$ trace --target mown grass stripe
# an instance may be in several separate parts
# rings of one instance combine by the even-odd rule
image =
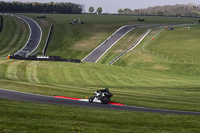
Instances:
[[[40,82],[37,75],[38,74],[37,70],[37,66],[39,62],[40,61],[31,61],[33,62],[29,62],[27,65],[26,72],[28,81],[31,82],[36,83],[40,83]]]
[[[9,54],[13,54],[14,53],[24,45],[27,40],[29,34],[28,32],[28,28],[26,24],[21,20],[17,18],[13,17],[6,16],[6,23],[5,28],[6,26],[6,31],[2,33],[3,36],[7,36],[2,39],[0,35],[0,39],[1,43],[0,45],[1,49],[0,50],[0,55],[1,57],[6,56]]]
[[[20,38],[19,39],[19,35],[23,34],[22,33],[19,27],[20,26],[18,26],[16,21],[14,21],[15,24],[13,25],[17,27],[12,27],[13,29],[10,28],[9,31],[10,32],[8,36],[11,36],[12,34],[12,38],[9,38],[11,39],[7,41],[6,44],[7,44],[6,47],[3,48],[3,50],[1,50],[0,55],[2,55],[9,51],[14,47],[15,43],[17,43]]]
[[[0,63],[0,77],[1,79],[5,78],[5,77],[6,73],[5,75],[7,69],[9,65],[9,64],[13,62],[13,60],[9,60],[5,59],[3,60],[1,60]]]
[[[9,43],[12,39],[14,35],[13,33],[17,32],[16,31],[17,25],[13,19],[9,17],[5,17],[5,24],[4,29],[6,30],[2,31],[0,38],[1,45],[0,46],[0,52],[4,50],[10,43]]]
[[[2,56],[7,56],[8,54],[12,54],[16,52],[18,50],[25,45],[29,35],[28,29],[29,30],[26,24],[27,23],[25,23],[19,19],[15,19],[17,18],[13,19],[16,21],[18,28],[17,28],[19,31],[19,33],[15,33],[15,38],[13,38],[13,39],[10,43],[10,44],[4,51],[4,53],[2,50],[1,55]]]
[[[26,61],[22,62],[19,66],[18,64],[17,72],[17,76],[19,80],[24,81],[28,81],[27,76],[27,72],[26,74],[27,70],[26,72],[27,66],[29,63],[29,61]]]
[[[6,71],[6,77],[5,75],[6,79],[19,80],[20,80],[20,79],[17,74],[18,72],[18,68],[20,64],[24,62],[25,61],[13,61],[15,62],[11,62],[8,67]]]

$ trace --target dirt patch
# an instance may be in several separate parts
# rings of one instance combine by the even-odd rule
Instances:
[[[121,53],[125,51],[126,50],[121,49],[117,49],[112,52],[114,53]]]
[[[105,34],[103,33],[99,33],[94,35],[93,36],[86,40],[80,41],[75,44],[74,47],[75,50],[84,51],[89,51],[93,49],[102,42],[102,38],[106,38]]]
[[[148,54],[143,53],[139,50],[134,50],[133,53],[137,55],[139,55],[139,59],[144,61],[145,62],[153,62],[152,56]]]
[[[171,69],[167,66],[158,64],[156,65],[155,65],[151,68],[154,70],[169,70]]]
[[[42,26],[45,27],[45,28],[50,26],[48,22],[44,19],[37,19],[38,23]]]

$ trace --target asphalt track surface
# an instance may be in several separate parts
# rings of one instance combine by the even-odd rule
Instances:
[[[170,114],[189,115],[200,115],[200,112],[181,111],[173,110],[157,109],[141,107],[131,106],[121,106],[105,104],[95,103],[85,102],[81,101],[71,100],[59,98],[54,97],[50,96],[41,95],[28,93],[13,91],[4,89],[0,89],[0,99],[5,99],[18,101],[29,102],[47,104],[59,105],[76,106],[82,107],[97,108],[111,109],[118,110],[135,111],[142,112],[161,113],[166,114]]]
[[[95,49],[88,55],[81,61],[89,62],[93,62],[96,63],[111,47],[127,33],[133,29],[133,28],[137,26],[134,25],[126,25],[128,26],[124,26],[122,27],[118,30],[105,41]]]
[[[26,55],[31,53],[39,46],[41,39],[42,35],[42,31],[40,27],[37,23],[37,22],[32,19],[25,16],[19,15],[17,15],[15,16],[23,20],[28,24],[30,31],[30,35],[28,40],[25,46],[19,51],[14,55],[24,55],[24,54]]]

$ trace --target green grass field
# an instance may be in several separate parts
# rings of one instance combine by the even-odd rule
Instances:
[[[16,102],[5,100],[0,100],[0,105],[5,108],[0,108],[1,115],[0,120],[1,125],[0,128],[0,132],[6,133],[9,132],[19,133],[23,132],[34,133],[50,132],[63,133],[69,132],[76,133],[89,133],[87,132],[96,133],[100,132],[103,133],[122,133],[120,132],[128,133],[132,132],[137,133],[141,133],[145,132],[152,133],[158,133],[162,132],[167,133],[174,133],[181,132],[183,133],[194,132],[198,133],[200,125],[199,124],[200,118],[196,116],[176,115],[160,114],[136,112],[122,111],[111,110],[95,109],[91,109],[78,107],[62,106],[58,106],[42,104],[26,103],[20,102]]]
[[[194,111],[200,112],[200,79],[199,72],[200,68],[198,51],[199,47],[198,43],[199,25],[186,29],[183,27],[177,27],[172,31],[163,30],[159,33],[160,29],[154,29],[135,49],[123,56],[112,66],[106,64],[120,53],[132,45],[148,28],[136,28],[128,34],[109,50],[97,64],[84,62],[80,64],[61,62],[22,61],[2,59],[0,61],[0,88],[52,96],[56,95],[83,98],[92,96],[95,90],[108,87],[113,94],[112,101],[137,106],[167,109]],[[0,114],[4,114],[0,118],[0,132],[153,132],[199,132],[200,128],[199,121],[199,117],[195,116],[158,114],[150,113],[97,109],[50,105],[29,103],[11,101],[0,99]],[[108,37],[117,29],[122,26],[128,24],[137,24],[138,22],[131,16],[116,16],[74,15],[59,15],[55,14],[47,15],[47,19],[36,19],[37,14],[26,14],[34,19],[39,23],[43,30],[44,36],[40,46],[37,50],[41,52],[50,24],[54,22],[54,29],[49,48],[47,54],[60,56],[70,58],[77,58],[81,59]],[[144,24],[163,24],[192,23],[198,20],[191,18],[149,17],[144,17]],[[74,19],[80,19],[86,23],[82,25],[70,25],[69,22]],[[151,40],[152,36],[156,39]],[[144,51],[143,48],[148,51]]]
[[[26,44],[29,34],[29,29],[27,24],[23,21],[15,17],[7,16],[4,15],[3,17],[4,19],[4,25],[3,30],[0,34],[0,57],[5,57],[9,54],[11,54],[15,53],[19,50]]]
[[[199,44],[200,38],[198,38],[198,34],[200,34],[200,25],[195,25],[197,26],[185,26],[191,28],[179,27],[175,27],[175,29],[174,31],[170,31],[166,30],[161,33],[158,37],[159,38],[156,37],[154,41],[150,41],[152,42],[145,48],[151,51],[153,51],[161,55],[161,54],[170,58],[172,58],[176,61],[184,62],[191,63],[193,62],[195,64],[200,62],[200,55],[198,51],[200,50],[200,48]]]

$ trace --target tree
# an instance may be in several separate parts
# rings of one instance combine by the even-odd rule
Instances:
[[[132,14],[132,10],[128,8],[125,8],[124,11],[124,13],[129,15]]]
[[[79,4],[79,8],[82,9],[82,12],[85,12],[85,5],[83,4]]]
[[[89,9],[89,12],[92,13],[94,12],[94,7],[91,6]]]
[[[123,14],[124,13],[123,9],[119,9],[118,12],[118,14]]]
[[[101,14],[103,10],[102,11],[102,7],[98,7],[96,12],[98,13],[96,14]]]

